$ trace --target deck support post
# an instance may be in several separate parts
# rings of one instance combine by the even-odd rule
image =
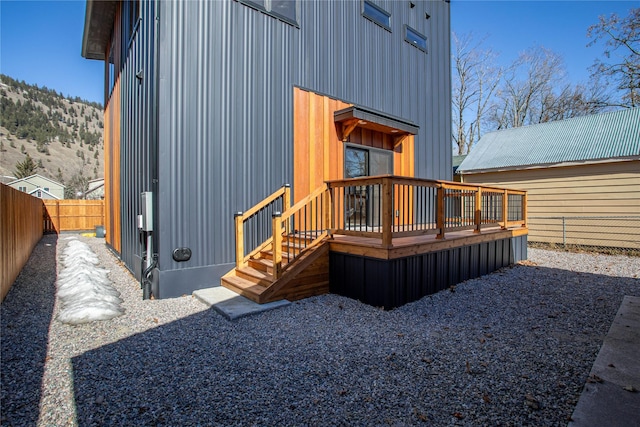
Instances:
[[[382,192],[383,196],[382,200],[382,248],[392,248],[393,230],[393,203],[392,199],[393,193],[393,183],[390,178],[382,178]]]
[[[438,230],[438,234],[436,235],[436,239],[445,239],[445,188],[441,184],[437,189],[436,218],[436,227]]]
[[[478,187],[475,196],[475,212],[474,218],[475,226],[474,233],[477,234],[481,233],[482,211],[482,187]]]
[[[244,240],[243,225],[244,221],[242,212],[238,212],[234,215],[235,227],[235,231],[236,249],[235,253],[236,263],[236,268],[241,268],[246,265],[244,259]]]
[[[272,214],[273,246],[273,278],[277,280],[281,276],[282,266],[282,227],[281,212],[275,212]]]

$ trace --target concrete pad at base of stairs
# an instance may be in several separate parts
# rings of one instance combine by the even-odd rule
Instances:
[[[226,288],[220,286],[194,291],[192,295],[205,304],[214,309],[229,320],[233,320],[250,315],[263,312],[277,308],[286,306],[292,303],[287,300],[282,300],[263,304],[259,304]]]
[[[625,296],[600,350],[590,374],[591,382],[586,383],[568,427],[588,427],[605,426],[609,427],[626,426],[635,426],[640,427],[640,297]]]

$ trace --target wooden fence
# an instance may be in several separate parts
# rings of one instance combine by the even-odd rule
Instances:
[[[105,225],[104,212],[104,200],[44,200],[44,232],[53,232],[58,233],[62,231],[84,231],[95,230],[96,225]]]
[[[19,273],[28,260],[33,249],[43,235],[43,227],[42,214],[43,204],[41,199],[34,197],[3,184],[0,184],[0,301],[3,300]]]

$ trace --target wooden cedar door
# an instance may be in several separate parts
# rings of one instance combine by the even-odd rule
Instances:
[[[305,197],[325,181],[344,178],[344,144],[339,138],[340,133],[334,121],[334,112],[351,106],[351,104],[298,88],[294,88],[294,168],[293,199],[294,203]],[[349,143],[394,151],[394,175],[414,177],[414,135],[409,135],[401,143],[394,147],[393,136],[367,129],[357,128],[350,134]]]

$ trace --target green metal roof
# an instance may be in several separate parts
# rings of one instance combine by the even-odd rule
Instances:
[[[485,134],[458,168],[458,173],[468,173],[483,170],[506,169],[515,169],[564,163],[610,160],[620,158],[640,158],[640,108],[633,108],[528,126],[497,131]]]
[[[456,155],[452,156],[452,161],[453,173],[455,174],[458,168],[467,156],[468,155]]]

